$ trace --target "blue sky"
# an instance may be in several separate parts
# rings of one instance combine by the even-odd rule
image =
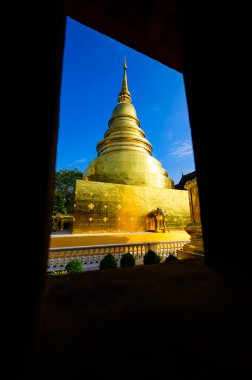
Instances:
[[[178,183],[181,177],[181,170],[185,174],[195,170],[190,128],[183,79],[182,74],[122,44],[67,17],[67,23],[62,78],[60,106],[60,120],[57,149],[56,170],[77,168],[82,171],[87,167],[89,162],[97,157],[96,145],[103,137],[113,110],[116,105],[122,82],[124,56],[126,56],[127,64],[128,86],[132,97],[132,101],[140,121],[140,126],[144,131],[153,148],[153,156],[160,161],[174,182]]]

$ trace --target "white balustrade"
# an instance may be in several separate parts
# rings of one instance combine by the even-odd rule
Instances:
[[[82,246],[54,248],[49,248],[49,254],[48,259],[47,272],[64,270],[68,262],[76,258],[78,258],[81,262],[85,271],[95,269],[99,269],[99,263],[106,254],[111,253],[116,258],[118,267],[120,266],[120,260],[122,255],[129,252],[135,257],[137,266],[143,264],[143,257],[147,252],[150,249],[154,251],[161,256],[161,262],[164,261],[167,256],[172,255],[176,255],[177,250],[182,249],[184,245],[190,240],[182,241],[152,242],[148,243],[122,244],[99,245],[91,246]]]

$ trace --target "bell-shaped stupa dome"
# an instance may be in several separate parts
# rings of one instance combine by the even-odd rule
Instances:
[[[143,186],[162,188],[174,188],[174,182],[168,177],[168,173],[162,166],[160,162],[152,156],[152,144],[146,139],[144,131],[140,127],[140,123],[135,109],[132,103],[131,95],[128,89],[127,76],[127,67],[125,59],[124,66],[124,72],[122,86],[118,99],[118,104],[114,109],[111,117],[108,123],[108,128],[105,133],[103,139],[97,144],[97,148],[98,157],[90,163],[88,167],[83,174],[85,179],[91,181],[124,184],[128,185]]]

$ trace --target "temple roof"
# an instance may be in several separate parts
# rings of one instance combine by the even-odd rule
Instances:
[[[196,171],[194,171],[184,175],[182,171],[182,176],[179,182],[179,183],[174,186],[176,188],[174,189],[184,190],[184,186],[187,181],[190,181],[197,177]]]

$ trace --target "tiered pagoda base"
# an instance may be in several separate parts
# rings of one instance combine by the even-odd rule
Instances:
[[[158,230],[151,215],[152,210],[159,208],[165,210],[165,232],[179,229],[183,230],[190,221],[190,215],[188,193],[186,190],[167,189],[142,186],[136,186],[110,183],[106,183],[82,180],[76,181],[75,200],[75,204],[73,210],[73,234],[119,232],[147,232]]]

